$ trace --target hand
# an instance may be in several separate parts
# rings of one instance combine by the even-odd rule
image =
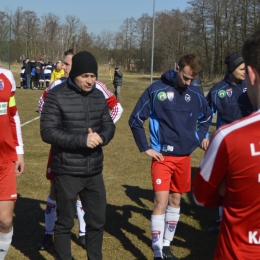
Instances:
[[[16,176],[19,176],[23,173],[25,165],[24,160],[24,155],[22,154],[18,154],[18,159],[15,163],[15,172]]]
[[[103,143],[103,141],[101,137],[95,132],[93,132],[91,128],[88,129],[87,144],[86,142],[87,147],[92,148],[94,148]]]
[[[200,148],[206,151],[209,145],[209,140],[205,138],[204,140],[203,138],[202,144],[201,142]]]
[[[160,153],[159,153],[152,149],[148,149],[150,150],[145,151],[146,154],[151,157],[157,160],[158,161],[163,161],[164,159],[163,155]]]

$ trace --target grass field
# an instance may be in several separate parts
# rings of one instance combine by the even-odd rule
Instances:
[[[153,195],[150,178],[150,158],[138,151],[128,125],[128,119],[138,98],[150,82],[149,76],[136,74],[124,73],[121,102],[124,109],[123,115],[116,125],[116,135],[109,145],[104,148],[105,159],[104,164],[104,177],[107,193],[107,222],[105,226],[103,245],[103,260],[111,260],[153,259],[153,254],[151,248],[150,217],[153,206]],[[42,142],[39,131],[39,119],[23,126],[22,130],[25,148],[25,157],[26,167],[24,172],[18,179],[18,188],[19,198],[15,206],[14,225],[14,233],[12,245],[5,260],[18,260],[29,259],[34,260],[53,259],[53,250],[52,246],[48,251],[37,251],[36,246],[37,242],[41,239],[44,233],[44,217],[45,203],[49,190],[49,183],[45,178],[45,171],[49,148],[49,145]],[[217,209],[208,209],[195,206],[191,193],[183,194],[181,209],[181,216],[171,248],[175,255],[186,260],[207,260],[212,259],[217,237],[206,232],[217,216]],[[39,116],[37,103],[42,91],[24,90],[17,88],[16,99],[22,124]],[[72,231],[72,249],[73,257],[77,260],[86,259],[86,253],[79,245],[77,240],[78,232],[77,220],[75,218],[75,225]],[[203,156],[203,150],[197,149],[192,155],[192,171],[193,177]],[[109,72],[106,66],[99,69],[99,80],[105,83],[110,83],[106,86],[112,91],[112,86]],[[19,67],[11,67],[19,87]]]

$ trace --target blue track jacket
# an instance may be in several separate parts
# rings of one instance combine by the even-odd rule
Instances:
[[[163,155],[182,156],[191,154],[201,143],[203,139],[208,137],[208,130],[211,123],[211,111],[204,96],[202,95],[197,87],[191,85],[186,88],[179,88],[174,83],[174,79],[176,72],[171,70],[163,74],[159,80],[148,87],[141,96],[136,105],[130,117],[129,122],[135,141],[140,151],[143,152],[151,148],[158,152],[162,153]],[[149,147],[146,137],[145,131],[143,125],[147,118],[150,118],[149,124],[150,140],[151,145]]]
[[[237,86],[229,80],[229,75],[226,75],[224,79],[213,86],[206,98],[210,107],[211,107],[213,115],[218,112],[217,116],[216,127],[217,128],[222,125],[230,123],[242,118],[248,115],[252,112],[253,108],[246,93],[247,87],[246,89],[245,81],[241,81]]]

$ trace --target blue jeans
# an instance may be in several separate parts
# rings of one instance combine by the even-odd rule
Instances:
[[[29,74],[25,74],[26,85],[26,89],[29,89],[30,87],[30,79],[31,75]]]

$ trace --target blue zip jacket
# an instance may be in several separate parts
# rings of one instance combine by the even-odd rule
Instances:
[[[219,128],[221,125],[230,123],[234,121],[242,118],[248,115],[252,112],[252,107],[250,107],[250,101],[248,104],[248,100],[246,92],[247,88],[246,87],[245,81],[241,81],[237,86],[229,80],[229,75],[226,75],[224,79],[213,86],[206,98],[207,98],[208,103],[212,110],[213,116],[218,111],[216,124],[216,128]]]
[[[191,85],[186,88],[177,87],[174,83],[174,79],[176,72],[171,70],[163,74],[159,80],[149,86],[140,97],[130,117],[129,122],[135,141],[140,151],[143,152],[151,148],[158,152],[162,153],[163,155],[182,156],[191,154],[201,143],[203,139],[208,137],[208,130],[211,123],[211,111],[204,96],[202,95],[197,87]],[[149,124],[150,138],[151,145],[149,147],[146,137],[145,131],[143,125],[148,118],[150,118]]]

